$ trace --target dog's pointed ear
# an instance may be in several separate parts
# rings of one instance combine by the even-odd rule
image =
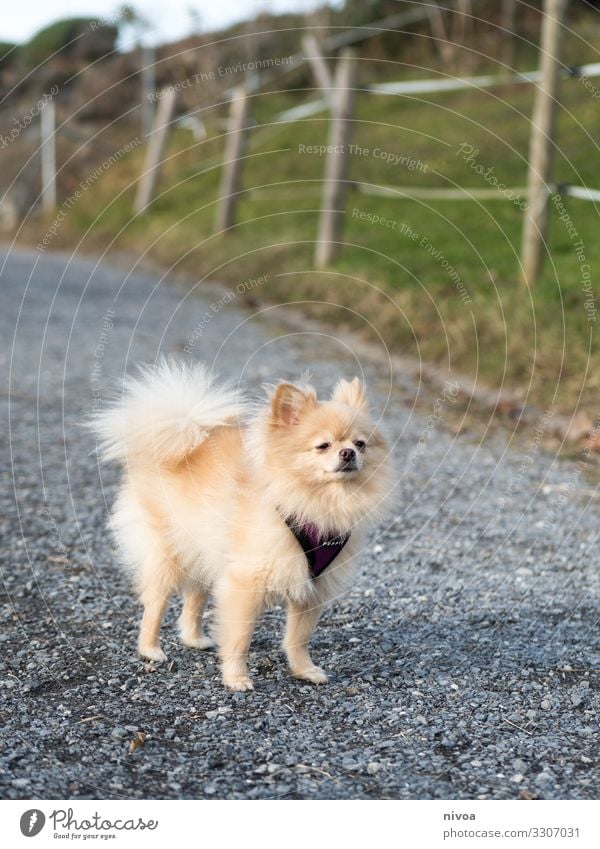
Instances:
[[[368,406],[363,383],[357,376],[351,382],[341,379],[336,385],[332,393],[332,400],[353,407],[364,409]]]
[[[297,424],[303,413],[308,409],[316,405],[316,394],[313,388],[309,386],[297,386],[286,382],[277,386],[271,401],[271,410],[273,422],[278,425],[290,426]]]

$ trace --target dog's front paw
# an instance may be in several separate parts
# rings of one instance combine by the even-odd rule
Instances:
[[[138,645],[138,653],[143,657],[156,662],[164,662],[168,659],[166,655],[159,646],[148,646]]]
[[[214,647],[215,643],[211,637],[204,635],[197,637],[186,637],[182,635],[181,640],[183,644],[189,647],[204,650],[209,649]]]
[[[301,670],[293,670],[292,673],[296,678],[308,681],[315,684],[323,684],[327,682],[327,675],[320,667],[312,666]]]
[[[224,676],[223,681],[224,685],[230,690],[240,692],[250,691],[254,689],[252,680],[247,676],[242,675],[238,676]]]

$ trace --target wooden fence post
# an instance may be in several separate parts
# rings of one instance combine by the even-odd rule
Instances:
[[[134,212],[138,214],[143,212],[150,203],[153,197],[161,166],[164,147],[174,112],[177,94],[175,88],[166,88],[160,92],[158,105],[156,109],[152,131],[148,139],[143,173],[140,180],[134,206]]]
[[[156,63],[155,47],[142,44],[140,48],[141,78],[141,117],[142,131],[145,137],[149,136],[152,130],[153,125],[154,111],[152,107],[152,96],[155,91]]]
[[[534,283],[540,274],[543,262],[548,220],[548,197],[550,190],[548,183],[550,178],[554,147],[555,116],[557,103],[559,76],[561,68],[559,58],[563,19],[568,0],[544,0],[540,44],[540,82],[536,91],[532,119],[529,153],[529,166],[527,190],[527,208],[524,215],[521,255],[523,277],[527,283]]]
[[[502,40],[502,62],[508,67],[504,69],[504,73],[509,74],[513,73],[514,67],[516,48],[517,5],[516,0],[502,0],[501,15],[501,25],[504,31],[501,36]]]
[[[345,50],[341,54],[336,68],[333,93],[336,99],[332,112],[327,153],[318,237],[315,252],[315,263],[317,267],[325,267],[339,252],[339,244],[342,234],[347,188],[346,178],[349,158],[349,146],[353,124],[355,97],[356,62],[353,50]]]
[[[333,86],[333,79],[329,68],[326,61],[323,56],[317,39],[312,34],[308,34],[302,37],[302,45],[305,56],[317,83],[328,103],[330,108],[334,108],[335,104],[335,95],[332,90]]]
[[[42,185],[41,200],[43,211],[47,213],[53,212],[57,204],[56,183],[56,130],[55,105],[53,100],[49,99],[44,104],[41,110],[40,121],[41,176]]]
[[[230,228],[235,222],[235,211],[239,197],[243,164],[243,155],[246,143],[246,135],[245,131],[247,122],[249,99],[245,86],[238,86],[233,91],[230,109],[229,128],[225,150],[223,167],[219,191],[219,196],[216,218],[216,232],[223,232]]]
[[[435,4],[426,7],[435,44],[439,53],[442,62],[451,68],[453,66],[456,53],[456,45],[449,40],[445,21],[443,16],[443,12],[448,12],[446,8],[442,9]]]

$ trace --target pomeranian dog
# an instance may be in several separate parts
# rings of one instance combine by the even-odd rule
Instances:
[[[158,642],[161,620],[171,594],[182,592],[183,606],[179,622],[182,643],[203,650],[214,643],[202,630],[202,616],[211,591],[215,600],[214,632],[225,686],[242,692],[254,688],[246,665],[253,630],[264,608],[275,603],[286,603],[288,610],[284,647],[292,676],[318,684],[327,681],[324,671],[311,660],[308,643],[324,606],[348,588],[354,577],[365,528],[379,520],[393,488],[387,444],[369,415],[362,382],[339,380],[328,400],[318,400],[312,385],[282,383],[268,390],[268,398],[256,408],[229,385],[216,386],[205,367],[161,361],[158,365],[142,369],[138,377],[127,379],[122,401],[97,416],[94,422],[102,458],[122,463],[125,477],[109,520],[144,607],[138,642],[139,654],[156,662],[167,659]]]

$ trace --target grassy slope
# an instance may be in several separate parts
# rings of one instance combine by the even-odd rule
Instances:
[[[353,191],[348,198],[344,236],[349,245],[327,273],[314,272],[312,259],[324,158],[299,152],[299,145],[325,143],[328,134],[325,114],[293,124],[272,125],[277,112],[306,98],[306,94],[284,93],[255,96],[252,111],[259,126],[251,132],[237,225],[226,237],[212,235],[222,142],[214,111],[206,115],[212,139],[198,144],[184,130],[172,134],[159,197],[145,219],[131,219],[132,181],[140,171],[141,151],[112,168],[65,219],[63,238],[92,229],[86,239],[92,247],[116,237],[115,247],[146,251],[163,263],[202,278],[236,283],[251,276],[269,275],[260,297],[271,300],[313,299],[343,304],[362,315],[323,305],[316,310],[330,319],[365,328],[365,316],[382,332],[388,344],[413,355],[450,364],[457,371],[482,377],[490,385],[529,388],[534,401],[570,409],[580,392],[588,362],[592,325],[587,321],[579,266],[570,236],[551,206],[550,252],[542,279],[531,293],[520,281],[518,259],[522,213],[510,200],[456,202],[369,197]],[[371,155],[352,157],[350,179],[367,183],[421,187],[460,186],[487,188],[486,182],[455,153],[463,141],[480,150],[476,160],[509,186],[524,186],[532,94],[531,86],[507,86],[489,91],[413,97],[359,97],[353,143],[413,157],[427,164],[426,173],[383,162]],[[577,79],[564,82],[557,134],[556,180],[600,188],[600,152],[597,143],[599,101]],[[564,203],[585,245],[585,255],[594,272],[599,263],[598,212],[592,203],[566,198]],[[567,46],[567,61],[596,61],[599,38],[584,50],[574,37]],[[583,390],[584,404],[594,413],[600,370],[590,372]],[[441,262],[444,258],[456,269],[471,300],[467,306]],[[353,208],[398,222],[393,229],[352,217]],[[385,75],[390,79],[432,75],[389,63]],[[403,223],[420,235],[416,242],[399,232]],[[425,236],[438,257],[418,244]],[[533,67],[534,58],[522,56],[523,67]],[[361,68],[363,80],[371,69]]]

